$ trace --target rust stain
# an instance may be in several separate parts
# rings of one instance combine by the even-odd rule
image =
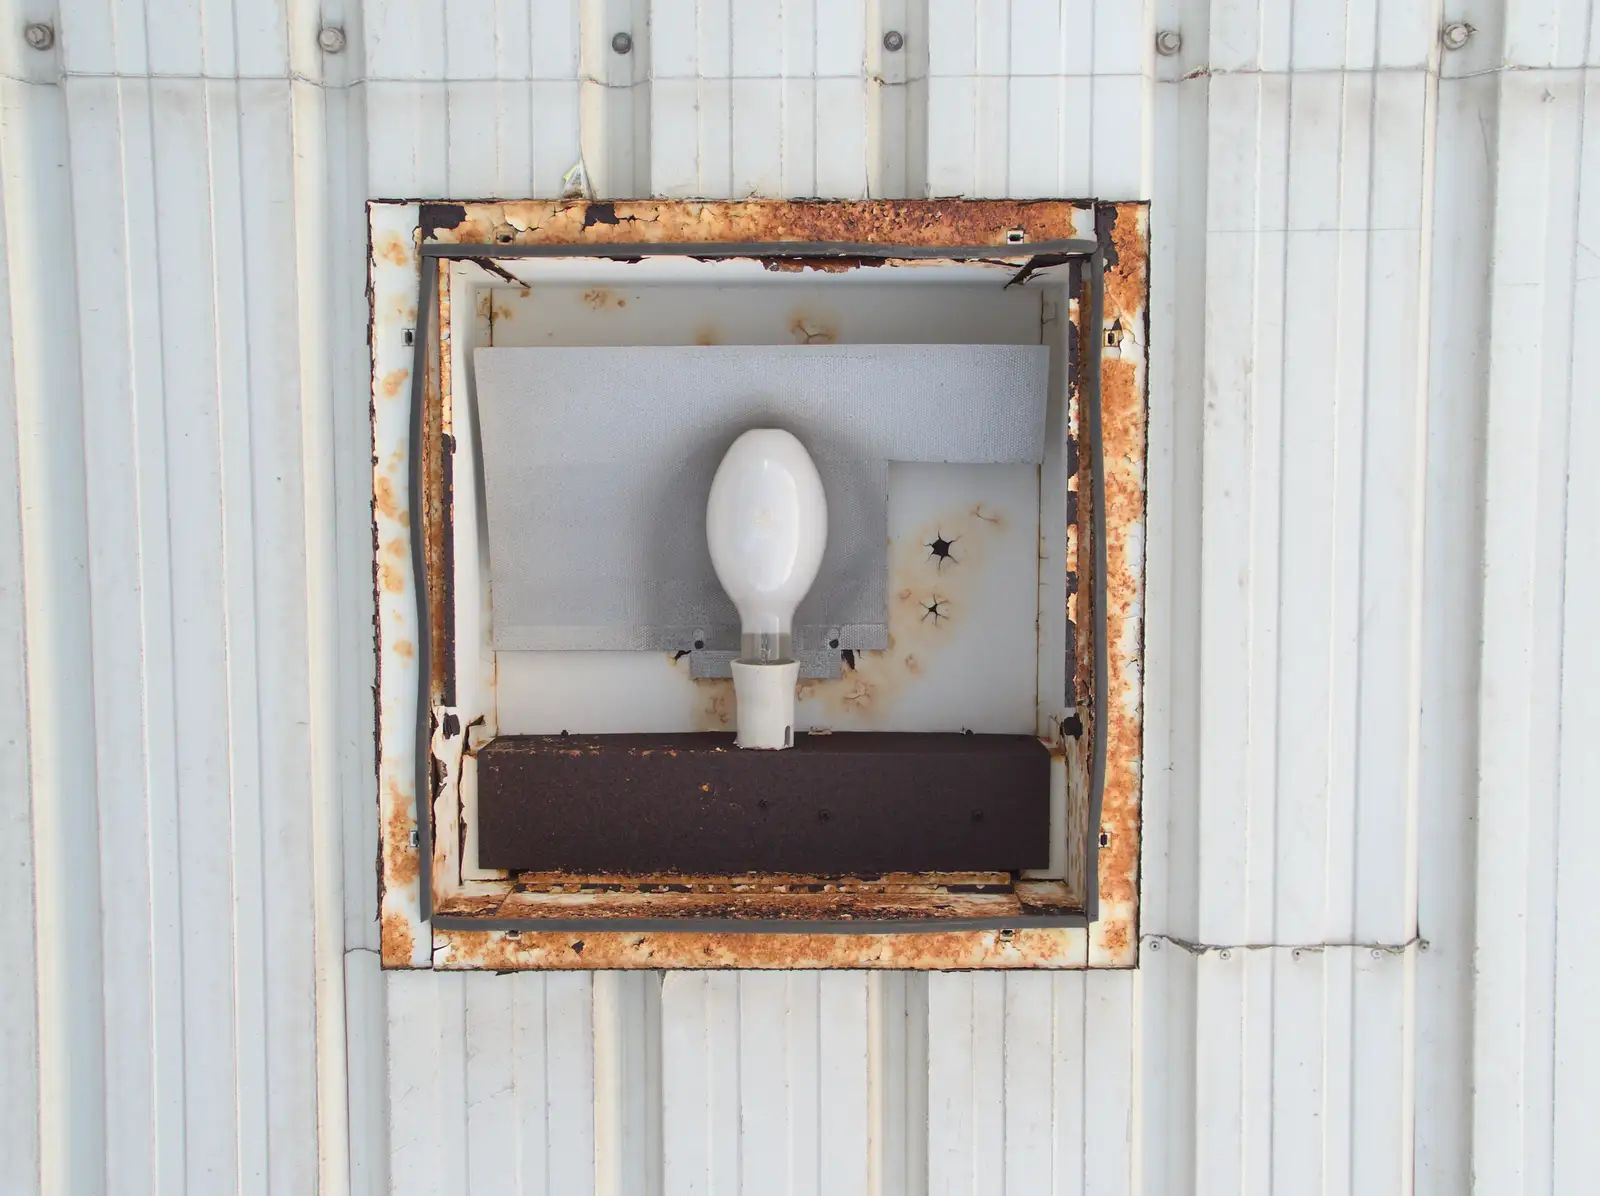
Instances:
[[[617,295],[608,288],[596,287],[585,291],[581,297],[582,301],[593,310],[605,310],[611,308],[622,308],[626,306],[626,299]]]
[[[412,659],[415,654],[415,649],[413,645],[409,640],[402,639],[396,641],[393,646],[393,650],[396,654],[405,659]]]
[[[393,594],[403,593],[406,587],[406,578],[404,572],[396,565],[388,561],[383,561],[379,566],[381,582],[384,590]]]
[[[789,330],[798,344],[833,344],[837,342],[837,330],[834,324],[820,317],[801,311],[792,314],[789,326]]]
[[[392,399],[399,395],[410,375],[410,370],[406,368],[397,368],[386,372],[380,384],[380,389],[384,397]]]
[[[812,679],[800,683],[798,699],[816,704],[807,714],[815,724],[848,729],[869,712],[889,706],[931,666],[962,614],[970,585],[979,575],[994,538],[1004,530],[1004,515],[997,508],[955,509],[926,523],[890,545],[888,631],[885,651],[856,651],[838,679]]]
[[[375,256],[398,266],[404,267],[410,265],[412,260],[412,247],[396,232],[391,231],[384,234],[374,245]]]
[[[706,731],[725,731],[733,728],[734,704],[733,684],[731,678],[703,678],[693,681],[702,701],[696,717],[696,729]]]
[[[720,334],[713,325],[703,325],[695,332],[693,344],[704,346],[716,345],[721,343]]]
[[[404,916],[397,912],[385,912],[381,921],[381,949],[382,963],[385,968],[406,968],[411,966],[413,954],[413,939],[410,926]]]

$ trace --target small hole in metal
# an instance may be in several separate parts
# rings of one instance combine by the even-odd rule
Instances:
[[[1099,846],[1103,848],[1109,846],[1109,836],[1107,832],[1102,831],[1099,837]]]
[[[407,347],[413,347],[415,334],[413,328],[405,328],[402,332],[403,345]]]
[[[837,649],[839,646],[840,640],[836,639],[830,639],[829,644],[830,648]]]
[[[793,746],[793,730],[792,726],[786,726],[784,738],[784,747],[788,748]]]
[[[694,642],[694,648],[698,650],[704,649],[705,643],[703,639],[696,639]]]
[[[1007,242],[1011,244],[1019,244],[1026,240],[1026,231],[1020,228],[1007,231],[1006,238]]]
[[[818,810],[818,820],[824,822],[828,822],[831,816],[829,810],[825,809]]]

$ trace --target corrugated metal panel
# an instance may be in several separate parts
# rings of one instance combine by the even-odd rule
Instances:
[[[1600,992],[1593,872],[1595,753],[1582,732],[1596,705],[1596,363],[1600,30],[1591,0],[1470,0],[1447,14],[1477,28],[1463,51],[1437,51],[1438,5],[1415,0],[740,2],[370,0],[326,11],[351,37],[343,56],[315,52],[316,12],[255,1],[199,7],[24,0],[12,17],[54,21],[61,38],[47,54],[0,34],[6,432],[1,444],[0,583],[0,760],[7,786],[1,1148],[21,1190],[304,1191],[324,1187],[408,1191],[729,1191],[1020,1192],[1458,1191],[1571,1192],[1596,1168],[1600,1046],[1586,1013]],[[364,196],[556,195],[585,179],[596,194],[1082,194],[1154,200],[1143,964],[1137,973],[1078,975],[380,976],[373,956]],[[1182,53],[1155,58],[1153,29],[1181,29]]]

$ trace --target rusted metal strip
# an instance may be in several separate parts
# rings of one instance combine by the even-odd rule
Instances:
[[[1045,744],[1033,736],[864,732],[840,735],[796,735],[792,749],[780,752],[740,752],[729,734],[498,737],[478,752],[479,863],[490,868],[630,872],[635,874],[781,872],[804,868],[843,876],[892,870],[934,873],[957,870],[1038,868],[1050,862],[1050,754]]]

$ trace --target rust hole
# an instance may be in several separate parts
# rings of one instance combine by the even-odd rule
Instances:
[[[959,563],[959,559],[954,557],[952,552],[953,546],[959,540],[960,536],[945,538],[941,529],[936,534],[935,538],[925,545],[929,550],[929,559],[936,560],[936,568],[941,570],[946,563]]]
[[[1108,832],[1102,831],[1099,836],[1099,846],[1104,848],[1109,846],[1110,838]]]

